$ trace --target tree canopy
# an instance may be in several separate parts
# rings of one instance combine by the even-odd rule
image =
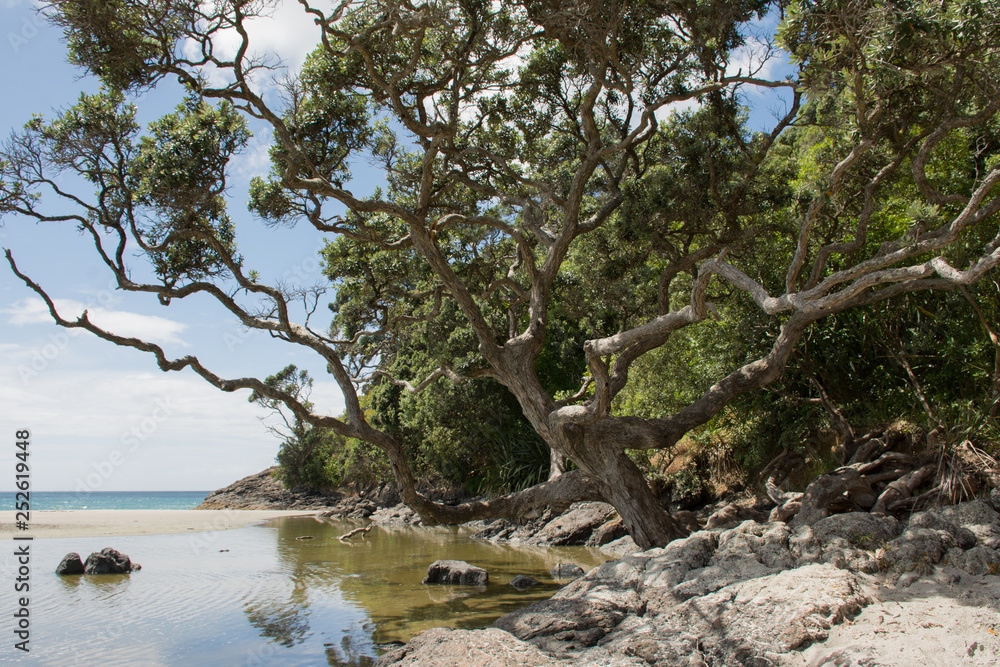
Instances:
[[[0,213],[84,229],[120,289],[154,295],[164,304],[196,294],[209,295],[242,324],[319,354],[346,398],[346,413],[338,418],[307,402],[284,381],[220,377],[193,355],[171,360],[159,346],[60,315],[52,298],[6,254],[13,271],[45,300],[55,321],[152,354],[165,372],[189,368],[223,391],[251,389],[257,398],[287,407],[299,422],[372,444],[385,452],[403,499],[430,524],[511,515],[596,497],[612,503],[639,546],[663,545],[683,530],[662,508],[627,452],[668,448],[745,393],[777,381],[810,326],[828,316],[922,290],[951,290],[975,283],[1000,263],[998,123],[1000,100],[1000,3],[993,1],[586,1],[375,0],[334,4],[328,11],[307,0],[298,2],[314,20],[320,43],[297,75],[279,78],[276,59],[256,53],[246,24],[271,8],[262,0],[227,0],[206,4],[182,0],[51,0],[52,20],[64,29],[71,60],[101,78],[105,87],[49,121],[36,117],[0,151]],[[418,493],[406,441],[421,434],[371,421],[361,405],[366,391],[384,401],[446,381],[461,383],[487,377],[505,389],[553,456],[549,479],[516,493],[457,506],[440,505]],[[292,293],[243,265],[224,195],[229,164],[248,141],[247,118],[265,121],[274,131],[271,175],[253,182],[249,206],[265,225],[309,224],[330,236],[322,255],[330,292]],[[682,331],[743,311],[751,303],[767,326],[754,330],[749,357],[702,365],[709,382],[655,416],[629,414],[621,393],[643,382],[641,360],[670,349]],[[127,96],[141,95],[170,77],[189,89],[175,112],[142,129]],[[769,131],[750,131],[747,122],[754,89],[786,90],[788,103]],[[386,185],[368,197],[354,194],[351,169],[365,159],[383,169]],[[63,171],[83,177],[94,187],[91,198],[69,195],[54,178]],[[765,65],[781,48],[793,57],[795,70],[788,78],[768,79]],[[291,303],[304,297],[314,306],[297,322]],[[313,324],[323,300],[332,310],[329,323]],[[261,91],[267,82],[282,87],[280,103]],[[773,34],[758,35],[776,13],[783,18]],[[152,267],[151,279],[137,279],[136,262]],[[218,45],[236,39],[232,57]]]

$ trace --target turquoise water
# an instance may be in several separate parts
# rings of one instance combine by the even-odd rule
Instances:
[[[606,560],[598,551],[585,548],[514,548],[471,539],[467,530],[454,528],[376,529],[345,544],[337,538],[359,524],[306,517],[292,517],[234,530],[173,535],[39,539],[31,541],[30,586],[31,654],[16,653],[11,642],[13,603],[5,594],[3,633],[9,638],[0,644],[0,664],[204,667],[258,666],[307,667],[370,667],[387,642],[405,641],[425,628],[443,625],[462,628],[487,627],[497,616],[550,595],[561,585],[547,574],[556,563],[574,562],[588,569]],[[105,547],[117,548],[143,567],[130,575],[54,575],[55,566],[67,552],[89,553]],[[429,563],[445,558],[461,559],[488,569],[491,578],[487,587],[422,585]],[[19,566],[10,547],[0,558],[0,579],[9,587]],[[508,584],[519,573],[537,578],[541,585],[519,593]]]
[[[30,496],[31,510],[67,510],[82,509],[101,510],[114,509],[165,510],[192,509],[201,503],[210,492],[206,491],[134,492],[46,492],[32,491]],[[0,510],[15,510],[15,492],[0,493]]]

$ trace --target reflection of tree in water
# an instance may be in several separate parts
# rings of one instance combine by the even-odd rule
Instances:
[[[283,646],[290,647],[303,642],[310,630],[309,620],[308,597],[305,586],[293,573],[292,578],[293,587],[288,600],[284,601],[273,595],[274,591],[265,588],[264,595],[248,601],[244,606],[247,617],[252,626],[258,629],[261,637],[273,639]]]
[[[348,632],[343,635],[339,647],[333,644],[325,644],[327,660],[332,667],[372,667],[376,659],[371,654],[373,648],[370,639],[373,629],[368,623],[357,628],[360,632]]]
[[[374,626],[367,622],[350,622],[338,633],[339,626],[331,618],[331,610],[340,622],[344,618],[335,611],[342,607],[338,585],[342,572],[336,553],[336,537],[343,531],[324,522],[291,522],[278,523],[277,542],[278,571],[266,574],[269,582],[244,604],[244,614],[260,636],[286,648],[301,647],[294,652],[299,656],[303,650],[319,651],[314,643],[320,634],[336,638],[335,642],[323,642],[323,654],[329,664],[338,667],[372,667],[377,656],[372,637]],[[301,540],[305,534],[312,539]]]
[[[280,572],[267,574],[274,579],[246,605],[246,615],[263,636],[297,653],[314,650],[315,642],[321,640],[327,663],[336,667],[371,667],[381,642],[405,641],[421,630],[442,625],[464,628],[484,627],[501,615],[551,595],[560,585],[547,580],[549,568],[560,562],[573,562],[585,567],[603,562],[603,556],[585,549],[515,548],[471,539],[456,529],[374,529],[362,539],[339,542],[338,537],[358,525],[342,522],[290,517],[277,524],[277,553]],[[485,567],[490,573],[490,585],[480,588],[422,585],[428,564],[439,559],[463,560]],[[516,591],[508,583],[517,574],[529,574],[543,583],[526,591]]]

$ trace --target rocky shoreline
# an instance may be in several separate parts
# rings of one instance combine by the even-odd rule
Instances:
[[[587,667],[826,665],[995,665],[1000,663],[1000,552],[1000,515],[990,500],[978,500],[913,514],[908,522],[863,512],[832,515],[809,525],[751,521],[699,531],[665,546],[607,562],[544,600],[502,617],[486,630],[433,629],[419,634],[406,645],[387,652],[376,662],[377,667],[524,667],[540,665]]]
[[[567,585],[550,598],[501,617],[490,628],[479,630],[432,629],[381,656],[377,667],[515,667],[545,665],[580,667],[827,665],[1000,665],[1000,492],[992,496],[912,514],[907,520],[866,512],[838,513],[814,520],[803,514],[779,521],[768,502],[718,505],[678,514],[693,534],[659,549],[641,551],[629,538],[610,504],[578,503],[561,515],[548,512],[528,522],[497,520],[472,524],[476,538],[499,543],[552,546],[590,545],[614,559]],[[362,520],[387,528],[421,525],[420,518],[386,487],[364,496],[297,497],[282,509],[322,509],[324,515]],[[239,502],[256,505],[287,499],[258,474],[211,495],[205,503]]]

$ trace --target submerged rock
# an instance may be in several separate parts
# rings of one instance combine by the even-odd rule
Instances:
[[[430,565],[427,572],[427,577],[423,580],[422,584],[450,584],[480,586],[485,586],[488,582],[488,572],[484,569],[470,564],[464,561],[452,560],[438,560]]]
[[[584,575],[585,571],[578,565],[571,563],[559,563],[550,569],[549,574],[555,579],[575,579]]]
[[[56,575],[71,575],[82,574],[86,571],[84,565],[78,553],[72,552],[66,555],[58,565],[55,571]]]
[[[519,591],[521,591],[536,586],[539,582],[535,579],[529,576],[523,575],[519,575],[512,579],[509,585]]]

